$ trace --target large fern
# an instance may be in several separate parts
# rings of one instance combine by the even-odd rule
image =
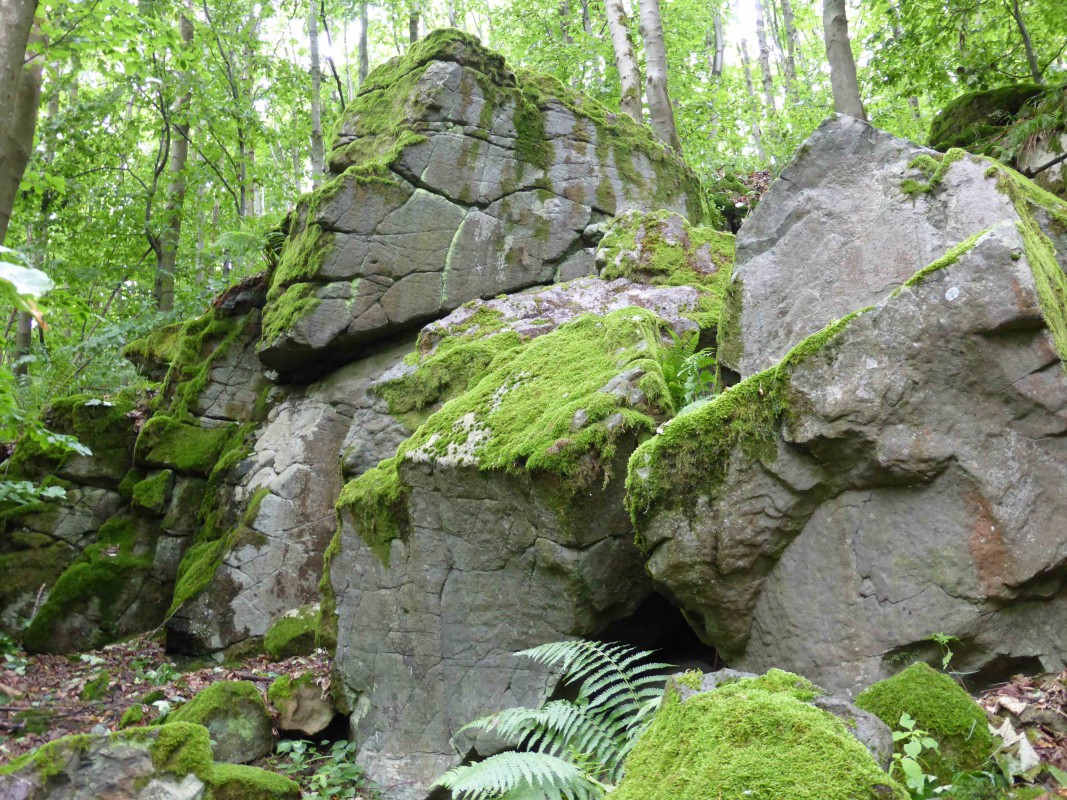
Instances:
[[[665,672],[671,666],[650,662],[651,653],[624,645],[580,640],[545,644],[516,654],[560,670],[563,684],[580,684],[575,701],[557,700],[542,704],[539,708],[512,708],[473,721],[462,729],[488,732],[521,751],[500,753],[477,763],[453,768],[433,784],[449,789],[457,800],[596,800],[621,779],[624,761],[661,699]]]
[[[669,347],[659,347],[659,360],[665,383],[670,393],[673,404],[676,411],[702,397],[708,396],[714,392],[714,374],[716,362],[712,349],[696,350],[700,334],[696,331],[688,332],[681,335],[677,334],[672,330],[668,331],[673,341]]]

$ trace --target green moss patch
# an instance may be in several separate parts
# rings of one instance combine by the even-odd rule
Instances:
[[[635,521],[655,505],[673,497],[692,498],[699,492],[714,493],[725,478],[730,459],[736,451],[754,459],[774,459],[781,416],[789,410],[789,377],[795,366],[826,348],[854,317],[871,309],[861,309],[833,323],[799,343],[775,366],[751,376],[708,402],[670,420],[656,436],[643,443],[630,458],[627,479],[627,502]]]
[[[216,760],[231,763],[246,763],[267,754],[273,745],[272,727],[265,702],[255,684],[247,681],[220,681],[203,689],[191,700],[177,709],[163,723],[164,728],[176,723],[192,723],[205,726],[211,734],[213,754]]]
[[[275,621],[264,636],[264,646],[268,654],[275,660],[281,660],[294,656],[311,654],[315,647],[316,632],[319,622],[320,610],[317,604],[302,607],[286,614]]]
[[[135,457],[139,465],[150,468],[170,468],[180,472],[203,476],[210,475],[233,433],[233,425],[227,425],[216,428],[208,428],[180,422],[169,416],[158,414],[145,423],[137,440]]]
[[[299,785],[286,777],[266,770],[244,765],[220,764],[214,767],[210,780],[211,800],[297,800],[302,796]]]
[[[1042,189],[1018,173],[991,159],[987,159],[987,177],[996,178],[998,189],[1010,198],[1020,218],[1018,225],[1023,240],[1026,256],[1032,272],[1044,318],[1051,332],[1061,359],[1067,369],[1067,273],[1058,261],[1055,246],[1043,230],[1036,216],[1040,213],[1061,230],[1067,231],[1067,202]]]
[[[860,694],[855,702],[858,707],[877,716],[892,729],[898,729],[901,717],[905,712],[915,719],[917,727],[927,730],[939,744],[939,750],[924,753],[925,768],[943,783],[948,783],[956,773],[979,769],[993,752],[994,746],[985,712],[951,677],[936,671],[925,663],[916,663],[893,677],[875,684]]]
[[[122,348],[121,355],[132,362],[141,371],[154,379],[163,376],[178,354],[185,323],[180,322],[154,329],[147,337],[130,342]]]
[[[284,675],[276,679],[270,686],[268,690],[268,699],[276,706],[292,697],[295,691],[303,687],[317,687],[315,673],[305,672],[294,678]]]
[[[336,504],[338,510],[350,515],[356,530],[382,562],[388,565],[391,542],[395,539],[405,538],[407,530],[407,518],[402,502],[407,493],[407,488],[401,481],[398,469],[403,456],[398,455],[383,461],[343,487]],[[324,609],[328,608],[324,599]]]
[[[936,115],[931,124],[929,143],[932,148],[942,151],[957,147],[994,156],[990,150],[1020,114],[1025,115],[1024,108],[1046,91],[1046,88],[1029,82],[998,87],[994,89],[962,94],[951,101]]]
[[[866,748],[850,735],[842,722],[828,713],[810,706],[775,678],[761,686],[760,679],[741,681],[681,702],[676,692],[668,692],[648,731],[642,735],[627,760],[625,778],[611,795],[614,800],[805,800],[907,800],[907,793],[879,768]]]
[[[170,470],[161,470],[135,484],[131,490],[131,499],[134,506],[160,515],[165,508],[174,484],[174,473]]]
[[[32,768],[40,777],[45,779],[56,776],[64,772],[73,759],[88,751],[94,738],[85,734],[77,734],[53,740],[30,752],[22,755],[5,764],[0,766],[0,775],[8,775],[19,772],[26,768]]]
[[[967,154],[962,149],[953,148],[943,155],[919,155],[908,164],[909,168],[916,169],[923,173],[925,180],[920,180],[909,178],[904,180],[901,185],[902,192],[908,195],[914,196],[931,193],[939,186],[952,164]]]
[[[155,738],[150,747],[153,766],[160,772],[182,776],[192,773],[206,783],[210,782],[214,767],[211,749],[211,738],[209,732],[203,725],[172,719],[166,725],[152,730]],[[146,735],[136,730],[125,735]]]

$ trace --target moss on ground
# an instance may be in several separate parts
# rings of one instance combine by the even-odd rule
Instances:
[[[937,776],[942,783],[950,783],[955,773],[979,769],[993,752],[994,746],[985,711],[950,677],[935,670],[925,663],[916,663],[893,677],[875,684],[857,696],[855,703],[858,707],[875,715],[893,729],[899,729],[901,716],[906,712],[916,721],[917,727],[927,730],[940,746],[938,750],[924,754],[926,771]],[[903,745],[902,741],[896,745],[899,751]]]
[[[776,452],[776,440],[781,418],[789,409],[790,374],[797,365],[826,348],[852,319],[871,309],[862,309],[832,323],[799,343],[776,365],[752,376],[691,411],[675,417],[665,424],[657,435],[640,445],[630,458],[627,481],[627,503],[635,522],[654,505],[671,497],[694,498],[698,492],[713,493],[724,481],[731,456],[738,451],[752,459],[774,459]]]
[[[299,800],[301,793],[299,785],[286,777],[266,770],[250,766],[229,764],[219,764],[214,766],[210,779],[210,800]]]
[[[614,800],[791,800],[907,800],[908,794],[880,769],[868,751],[848,731],[840,720],[797,697],[811,691],[777,675],[768,680],[752,679],[739,681],[681,702],[676,692],[668,692],[648,730],[641,736],[627,760],[625,778],[611,795]]]
[[[264,636],[264,646],[268,654],[275,660],[281,660],[294,656],[311,654],[315,647],[316,631],[319,625],[320,607],[316,604],[302,607],[286,614],[274,621]]]
[[[145,720],[145,707],[142,703],[138,703],[127,708],[121,717],[118,725],[119,729],[123,729],[139,725]]]
[[[210,783],[214,768],[209,731],[203,725],[175,719],[172,717],[165,726],[151,729],[151,733],[155,736],[150,748],[153,765],[157,771],[182,776],[192,773],[206,783]],[[146,737],[145,729],[135,729],[124,734],[128,736],[138,735]]]

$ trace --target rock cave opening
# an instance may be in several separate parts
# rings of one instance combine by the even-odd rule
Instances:
[[[699,669],[706,672],[717,670],[729,666],[723,662],[714,648],[701,641],[689,625],[681,611],[660,593],[652,593],[630,616],[613,623],[596,638],[602,641],[624,643],[639,649],[655,651],[657,660],[677,666],[681,670]]]

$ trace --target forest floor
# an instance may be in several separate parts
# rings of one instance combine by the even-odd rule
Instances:
[[[0,669],[0,762],[5,762],[58,737],[76,733],[117,731],[123,715],[131,706],[143,704],[147,708],[146,720],[177,707],[206,686],[219,681],[252,681],[266,697],[266,690],[275,678],[313,672],[324,691],[329,689],[329,661],[325,651],[275,662],[262,655],[228,666],[193,664],[182,670],[157,641],[142,639],[111,645],[95,651],[71,655],[29,655],[19,652],[5,654]]]
[[[324,692],[329,691],[330,663],[326,651],[274,662],[266,656],[253,656],[235,664],[221,666],[198,661],[183,665],[168,655],[158,641],[139,639],[84,653],[68,655],[28,655],[20,651],[5,653],[0,668],[0,764],[52,740],[73,733],[103,733],[118,730],[125,711],[140,704],[148,721],[179,706],[209,684],[221,681],[252,681],[264,695],[272,681],[283,675],[294,677],[310,671]],[[1067,670],[1061,674],[1035,677],[1016,676],[1009,682],[989,688],[976,697],[1001,736],[1024,736],[1039,759],[1067,772]],[[1046,797],[1067,797],[1067,789]],[[258,766],[275,767],[269,760]]]

